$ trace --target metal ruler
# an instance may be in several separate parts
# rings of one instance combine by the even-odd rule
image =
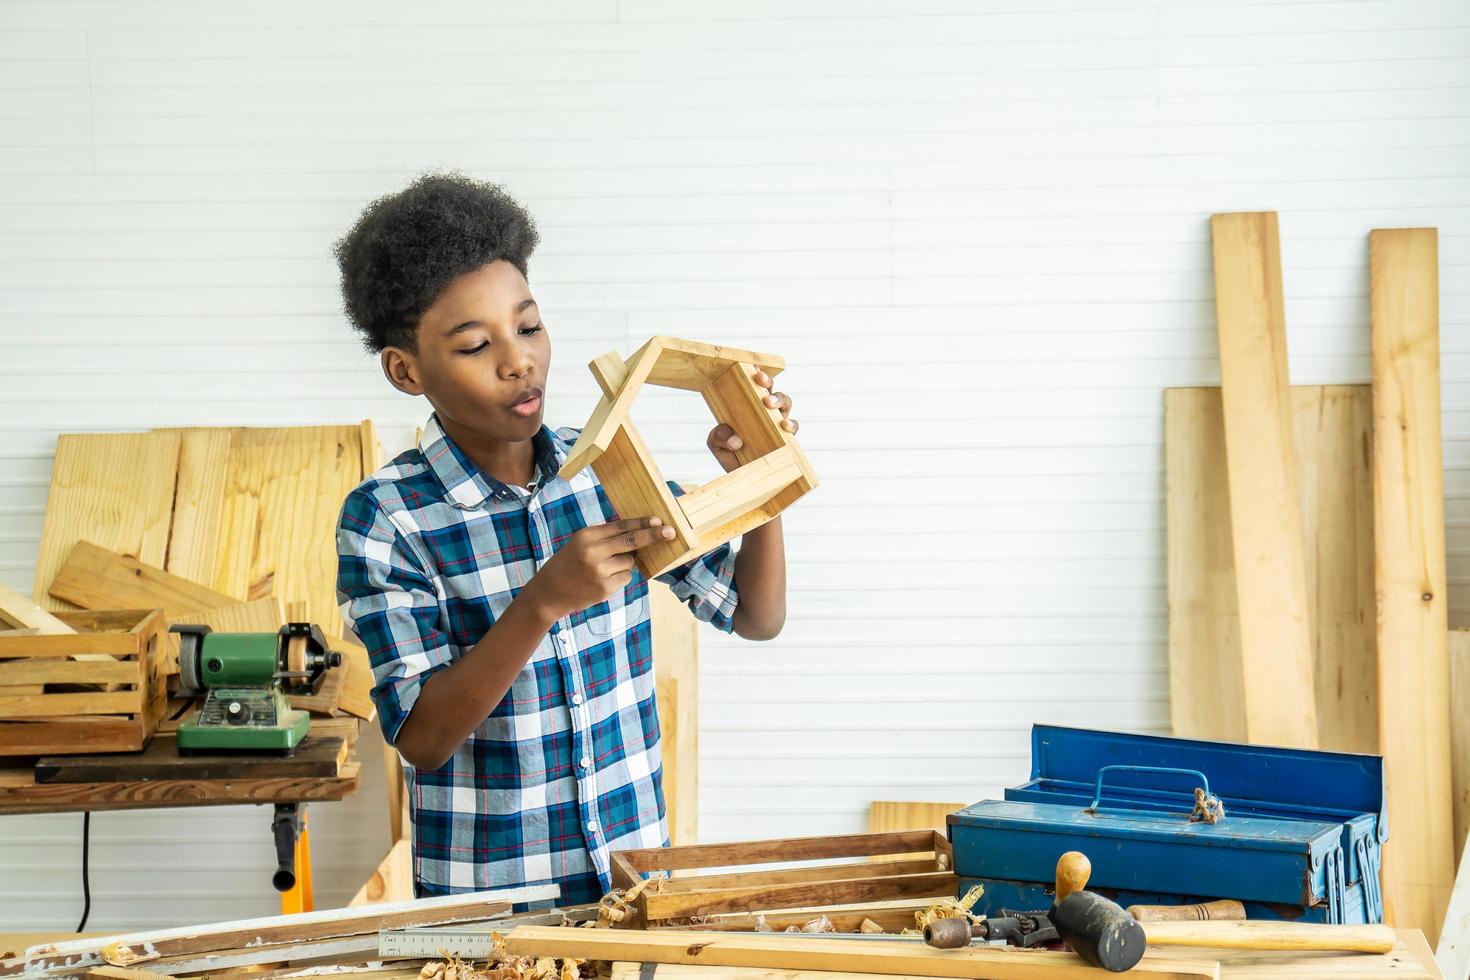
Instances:
[[[492,931],[482,926],[468,927],[450,927],[380,930],[378,936],[378,951],[380,956],[386,959],[433,959],[450,956],[473,960],[489,959],[493,946]]]

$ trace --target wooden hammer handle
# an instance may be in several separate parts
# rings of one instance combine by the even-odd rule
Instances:
[[[1157,921],[1143,923],[1150,945],[1204,946],[1221,948],[1290,951],[1342,951],[1386,954],[1396,948],[1397,938],[1394,929],[1384,925],[1335,925],[1254,920],[1250,921]]]
[[[1214,902],[1185,905],[1130,905],[1127,910],[1139,922],[1187,921],[1242,921],[1247,918],[1242,902],[1234,900],[1219,900]]]

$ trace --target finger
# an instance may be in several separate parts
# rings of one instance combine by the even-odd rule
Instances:
[[[767,373],[762,370],[757,370],[753,377],[754,383],[761,387],[769,389],[773,385],[773,380]]]
[[[722,423],[711,430],[708,440],[708,446],[713,450],[735,451],[743,447],[743,441],[729,424]]]
[[[636,558],[630,553],[618,553],[598,564],[598,573],[607,578],[631,570],[636,564]]]
[[[606,543],[608,555],[629,553],[661,541],[672,539],[676,535],[673,528],[661,526],[633,530],[609,539]]]
[[[663,522],[659,517],[642,518],[618,520],[588,527],[586,530],[602,538],[612,538],[642,529],[661,527]]]
[[[799,428],[799,423],[797,420],[790,418],[786,418],[782,423],[782,428],[789,433],[794,434],[798,432]]]
[[[775,392],[762,399],[767,408],[774,409],[778,409],[784,416],[790,412],[792,406],[792,402],[789,396],[781,392]]]

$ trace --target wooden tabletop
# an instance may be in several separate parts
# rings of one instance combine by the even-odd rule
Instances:
[[[1399,945],[1393,953],[1382,955],[1322,953],[1278,953],[1154,946],[1152,954],[1187,959],[1219,959],[1222,980],[1444,980],[1421,931],[1398,929]],[[652,970],[653,980],[774,980],[799,980],[802,971],[741,970],[733,968],[661,965]],[[74,933],[0,933],[0,954],[19,951],[41,943],[80,938]],[[382,972],[386,975],[417,978],[418,969]],[[834,980],[845,975],[822,973],[823,980]],[[852,980],[874,980],[871,976],[851,974]]]
[[[0,814],[100,811],[146,808],[318,802],[344,799],[358,789],[360,765],[353,756],[357,734],[357,719],[314,719],[312,730],[302,748],[314,741],[328,752],[299,751],[296,760],[277,756],[197,757],[179,757],[170,734],[158,734],[145,752],[78,758],[73,764],[61,759],[47,759],[40,768],[31,761],[0,768]],[[37,781],[38,770],[48,782]]]

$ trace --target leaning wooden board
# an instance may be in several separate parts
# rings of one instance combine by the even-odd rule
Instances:
[[[1441,429],[1437,235],[1434,229],[1373,230],[1370,246],[1375,518],[1380,746],[1384,761],[1385,794],[1392,835],[1383,852],[1383,894],[1387,922],[1422,929],[1432,945],[1437,939],[1453,882],[1452,811],[1446,562]]]
[[[85,539],[103,547],[129,555],[156,566],[164,566],[169,539],[180,443],[177,432],[62,435],[58,440],[36,568],[34,600],[51,611],[77,608],[50,596],[47,589],[76,542]]]
[[[1312,748],[1317,742],[1310,618],[1293,440],[1277,218],[1273,212],[1214,215],[1211,222],[1227,470],[1240,630],[1240,650],[1247,737],[1254,743]]]
[[[1308,584],[1312,599],[1312,641],[1319,748],[1338,751],[1375,752],[1377,748],[1377,677],[1371,473],[1371,392],[1367,385],[1293,386],[1291,405]],[[1165,392],[1170,679],[1172,728],[1177,736],[1232,741],[1247,741],[1221,400],[1219,388],[1180,388]]]

